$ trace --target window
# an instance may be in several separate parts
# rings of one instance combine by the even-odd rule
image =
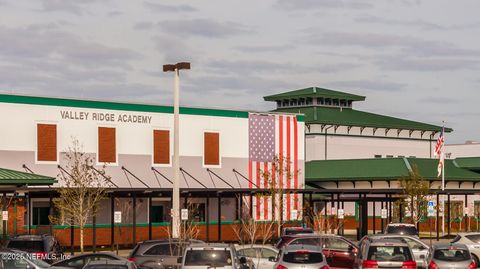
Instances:
[[[302,98],[298,100],[298,105],[301,106],[305,105],[305,99]]]
[[[382,158],[382,155],[374,155],[374,158]]]
[[[327,98],[325,100],[325,105],[331,105],[332,103],[331,99]]]
[[[262,248],[260,249],[261,253],[261,258],[265,258],[267,259],[271,257],[276,257],[277,255],[278,254],[274,251],[270,249],[266,248]]]
[[[37,124],[37,161],[57,161],[57,126],[53,124]]]
[[[393,158],[393,155],[386,155],[386,158]]]
[[[306,101],[306,105],[312,105],[312,98],[307,98]]]
[[[98,162],[115,163],[116,161],[116,137],[115,128],[103,127],[98,127]]]
[[[154,138],[153,149],[153,155],[154,163],[157,164],[170,164],[170,143],[169,131],[167,130],[154,130],[153,133]]]
[[[257,258],[256,248],[245,248],[237,251],[239,255],[252,258]]]
[[[277,107],[282,107],[282,102],[280,101],[276,101],[277,105]]]
[[[317,98],[317,104],[322,105],[324,104],[324,99],[322,98]]]
[[[340,239],[333,238],[329,238],[326,244],[328,245],[324,248],[328,249],[332,249],[344,251],[348,251],[348,250],[350,246],[348,243]]]
[[[462,220],[463,216],[463,201],[450,201],[450,208],[451,212],[450,217],[451,221],[457,221]],[[449,208],[448,203],[448,201],[446,201],[445,204],[445,217],[449,216],[448,215]]]
[[[50,224],[49,219],[50,207],[33,207],[32,211],[33,211],[32,225],[48,225]]]
[[[344,107],[348,104],[346,104],[346,100],[340,100],[340,106]]]
[[[204,165],[220,165],[219,146],[219,133],[209,132],[205,132],[204,135]]]
[[[292,99],[290,102],[290,106],[296,106],[297,104],[297,100],[296,99]]]
[[[205,204],[203,203],[199,203],[197,204],[193,204],[193,206],[191,209],[192,214],[193,218],[193,221],[198,222],[204,222],[205,220]]]
[[[333,99],[333,105],[335,106],[339,106],[339,100],[337,99]]]
[[[152,211],[152,223],[157,223],[164,222],[164,206],[162,205],[152,205],[151,209]]]
[[[171,251],[170,248],[170,244],[159,244],[152,247],[145,252],[144,255],[170,255]]]

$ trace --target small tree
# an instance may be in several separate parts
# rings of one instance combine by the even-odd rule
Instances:
[[[403,190],[403,199],[401,199],[399,203],[410,212],[410,217],[413,224],[417,225],[419,221],[423,219],[426,215],[427,211],[428,198],[430,191],[429,182],[423,179],[419,173],[417,167],[414,166],[410,172],[409,170],[409,175],[399,180],[399,185]]]
[[[66,225],[77,225],[80,230],[80,251],[84,253],[84,227],[93,215],[97,213],[102,199],[106,198],[106,188],[111,185],[109,177],[105,175],[104,167],[97,169],[93,168],[95,163],[94,158],[83,152],[78,140],[74,139],[72,144],[65,156],[66,164],[59,176],[62,185],[57,190],[59,197],[53,200],[53,202],[58,214],[54,216],[49,216],[51,222]]]

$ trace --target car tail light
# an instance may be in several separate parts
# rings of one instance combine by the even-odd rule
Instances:
[[[476,269],[476,265],[474,261],[472,261],[469,266],[468,269]]]
[[[432,260],[429,265],[429,269],[439,269],[439,268],[433,260]]]
[[[416,261],[405,261],[407,262],[403,262],[402,267],[402,269],[416,269]]]
[[[278,269],[288,269],[288,268],[282,265],[279,265],[275,268]]]
[[[366,269],[368,268],[372,268],[376,269],[378,268],[378,264],[377,261],[369,260],[364,260],[362,264],[364,266],[362,267]]]
[[[328,269],[330,268],[326,265],[319,268],[320,269]],[[469,269],[470,269],[470,268],[469,267]]]
[[[136,258],[135,257],[132,257],[128,258],[129,261],[136,262]]]

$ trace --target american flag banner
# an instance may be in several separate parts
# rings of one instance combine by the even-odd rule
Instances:
[[[439,157],[439,161],[437,169],[438,175],[437,173],[438,178],[442,173],[443,168],[444,164],[444,145],[445,141],[444,134],[444,127],[442,127],[442,130],[437,140],[437,141],[434,152],[435,157]]]
[[[263,114],[249,113],[249,153],[248,176],[250,181],[255,184],[249,183],[249,188],[270,189],[274,186],[277,190],[288,189],[298,189],[299,185],[298,173],[299,169],[298,146],[299,137],[298,126],[296,116],[291,115]],[[253,215],[256,220],[271,220],[279,217],[278,206],[281,197],[274,197],[275,204],[271,196],[256,196],[253,200],[252,210]],[[292,214],[293,210],[301,211],[301,202],[297,193],[288,193],[283,195],[283,220],[292,220],[292,216],[301,214]]]

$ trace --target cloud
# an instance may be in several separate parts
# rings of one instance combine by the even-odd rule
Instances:
[[[82,1],[76,0],[40,0],[41,5],[42,7],[42,11],[49,12],[64,12],[73,14],[78,15],[83,15],[86,10],[86,5],[91,6],[91,4],[108,1],[109,0],[80,0]]]
[[[352,88],[359,89],[359,92],[364,91],[372,90],[373,91],[400,91],[404,90],[407,85],[403,83],[391,82],[375,80],[344,80],[340,81],[334,81],[325,83],[326,85],[330,85],[334,88],[342,88],[347,89]]]
[[[158,3],[154,3],[146,1],[147,2],[143,2],[143,6],[150,10],[157,12],[192,12],[197,11],[197,9],[189,5],[184,5],[186,4],[181,5],[177,5],[173,6],[174,5],[166,5]]]
[[[253,30],[246,26],[235,22],[220,22],[210,19],[192,19],[188,20],[165,20],[160,22],[155,25],[166,34],[186,37],[197,36],[207,38],[225,38],[233,36],[238,35],[253,33]]]
[[[428,22],[421,20],[397,20],[389,18],[385,18],[373,16],[364,16],[355,19],[356,22],[365,23],[369,23],[387,25],[411,26],[416,28],[420,28],[426,30],[444,30],[447,28],[445,27],[434,23]]]
[[[383,69],[402,71],[442,71],[463,70],[467,70],[469,69],[474,70],[478,69],[480,62],[479,60],[467,59],[431,58],[427,59],[423,58],[403,57],[399,56],[395,57],[388,57],[382,57],[374,61],[377,65]]]
[[[256,45],[258,46],[252,45],[248,45],[250,46],[238,46],[233,49],[243,52],[256,53],[275,53],[282,52],[295,48],[295,46],[291,45]]]
[[[461,100],[456,99],[451,97],[433,96],[429,96],[428,98],[423,98],[419,100],[422,103],[442,104],[456,104],[461,103]]]
[[[368,9],[373,7],[372,4],[365,1],[359,1],[337,0],[294,0],[296,1],[288,0],[278,0],[274,5],[275,7],[286,10],[290,11],[291,10],[309,10],[331,8],[354,9]]]
[[[65,64],[79,66],[86,68],[93,68],[112,67],[126,69],[131,68],[128,62],[134,59],[140,59],[142,56],[136,52],[123,48],[119,48],[109,47],[99,43],[85,41],[67,32],[56,30],[45,30],[45,27],[41,27],[31,26],[32,27],[12,28],[0,27],[0,58],[12,62],[20,61],[26,63],[33,61],[45,61],[62,62]]]

